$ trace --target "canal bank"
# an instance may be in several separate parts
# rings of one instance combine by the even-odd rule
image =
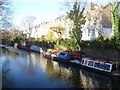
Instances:
[[[120,52],[117,50],[107,50],[109,49],[99,50],[100,49],[96,50],[96,49],[85,48],[81,50],[83,51],[83,52],[87,54],[88,57],[91,57],[101,59],[108,60],[106,59],[113,61],[120,62]]]
[[[76,88],[110,88],[120,88],[118,81],[119,82],[120,82],[119,80],[113,79],[109,77],[104,76],[94,73],[90,72],[86,70],[76,68],[72,67],[71,66],[56,62],[52,60],[49,60],[43,57],[39,54],[38,53],[26,52],[26,51],[11,47],[7,47],[9,48],[7,49],[2,48],[2,54],[0,57],[0,61],[1,59],[4,67],[2,68],[5,70],[7,69],[7,73],[3,75],[5,75],[7,79],[7,82],[5,82],[11,86],[8,87],[17,88]],[[7,68],[5,68],[6,66]]]

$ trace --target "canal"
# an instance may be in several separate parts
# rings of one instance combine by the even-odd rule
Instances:
[[[5,87],[12,88],[110,88],[120,88],[119,82],[120,82],[118,79],[105,76],[94,73],[91,72],[83,69],[77,68],[60,63],[59,63],[55,61],[44,58],[43,56],[38,53],[31,52],[27,52],[23,50],[18,49],[13,47],[8,46],[4,46],[7,48],[2,48],[0,49],[1,53],[0,54],[0,59],[2,62],[2,84],[3,88],[7,88]]]

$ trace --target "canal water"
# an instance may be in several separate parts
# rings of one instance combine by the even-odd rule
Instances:
[[[39,53],[29,52],[12,47],[8,46],[4,46],[7,48],[1,48],[0,51],[1,51],[0,56],[0,61],[2,61],[2,84],[3,88],[7,88],[5,87],[12,88],[110,88],[120,88],[120,80],[118,80],[118,79],[105,76],[94,73],[91,72],[83,69],[77,68],[76,68],[51,60],[45,58],[41,55]]]

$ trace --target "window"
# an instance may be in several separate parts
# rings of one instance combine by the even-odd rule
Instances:
[[[88,61],[86,60],[85,60],[85,64],[86,66]]]
[[[104,67],[105,70],[110,70],[110,65],[105,65],[105,69]]]
[[[95,66],[93,66],[99,68],[99,63],[95,62]]]
[[[83,59],[81,63],[84,64],[84,60]]]
[[[105,70],[110,70],[110,65],[98,63],[99,62],[95,62],[95,66],[93,67],[99,68]]]
[[[92,32],[92,36],[95,36],[95,29],[93,29]]]
[[[88,29],[88,36],[90,36],[90,29]]]
[[[76,55],[77,54],[74,54],[74,58]]]
[[[89,61],[88,64],[88,66],[93,66],[94,62],[93,61]]]
[[[60,53],[60,55],[65,55],[65,53]]]

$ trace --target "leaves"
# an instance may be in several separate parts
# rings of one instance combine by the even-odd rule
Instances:
[[[65,28],[59,25],[58,26],[50,27],[50,29],[58,35],[57,44],[57,48],[59,44],[60,42],[60,40],[62,37],[63,32],[64,34]]]
[[[80,49],[81,36],[82,37],[81,25],[83,24],[86,22],[84,21],[85,20],[83,16],[83,12],[86,9],[84,7],[83,8],[81,7],[81,3],[76,1],[74,2],[73,9],[66,13],[68,14],[68,18],[70,18],[70,20],[72,20],[74,22],[72,31],[70,35],[72,35],[71,37],[73,37],[74,36],[75,40],[77,44],[79,46],[79,49]],[[84,19],[84,20],[83,19]],[[73,35],[72,35],[73,34]]]
[[[50,28],[53,32],[57,33],[57,34],[60,39],[65,30],[65,28],[59,25],[58,26],[50,27]]]
[[[47,42],[53,42],[57,39],[56,38],[54,34],[54,32],[50,31],[49,30],[46,36],[45,35],[46,39],[47,40],[49,41]]]
[[[118,48],[120,49],[120,19],[118,15],[118,7],[120,4],[120,2],[116,2],[113,8],[114,8],[112,14],[113,12],[113,22],[114,30],[114,34],[115,42]]]

